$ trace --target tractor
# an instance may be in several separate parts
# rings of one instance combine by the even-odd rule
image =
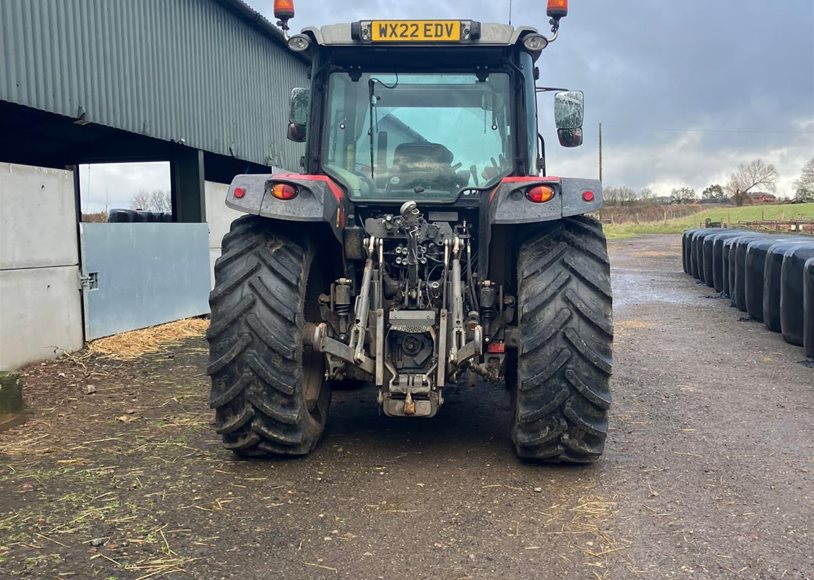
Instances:
[[[238,175],[228,189],[226,205],[247,214],[236,220],[223,241],[212,294],[208,370],[216,428],[226,448],[241,456],[296,456],[311,453],[325,431],[333,385],[353,381],[375,390],[379,412],[389,417],[430,418],[440,413],[447,389],[484,382],[510,391],[512,402],[511,436],[517,456],[530,461],[591,463],[602,455],[608,428],[613,327],[609,259],[601,223],[586,215],[603,207],[602,187],[599,180],[550,176],[546,169],[544,138],[538,133],[537,94],[556,90],[553,108],[560,145],[571,148],[583,144],[584,93],[538,86],[538,58],[559,34],[560,19],[568,14],[567,0],[548,0],[551,37],[532,28],[465,20],[370,20],[312,28],[290,36],[288,22],[295,14],[292,0],[276,0],[274,9],[290,50],[308,54],[310,88],[292,88],[287,139],[304,144],[300,172]]]

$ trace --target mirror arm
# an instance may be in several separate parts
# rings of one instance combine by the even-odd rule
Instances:
[[[549,44],[554,42],[558,39],[560,23],[560,18],[551,18],[549,22],[551,25],[551,32],[553,33],[552,37],[547,39]]]
[[[282,31],[284,39],[287,41],[290,39],[289,34],[290,28],[288,24],[288,18],[277,20],[276,24]]]
[[[535,87],[535,91],[538,93],[549,92],[557,92],[567,91],[571,90],[566,88],[544,87]]]
[[[539,149],[537,162],[538,166],[538,171],[541,175],[546,176],[545,150],[545,142],[544,138],[542,134],[538,132],[537,136],[539,144]]]

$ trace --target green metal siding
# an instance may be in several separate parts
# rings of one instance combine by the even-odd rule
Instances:
[[[283,45],[228,7],[229,2],[210,0],[0,0],[0,100],[77,118],[84,112],[87,121],[186,145],[207,151],[266,165],[297,169],[304,146],[286,140],[288,95],[293,86],[308,86],[305,63],[288,52]]]

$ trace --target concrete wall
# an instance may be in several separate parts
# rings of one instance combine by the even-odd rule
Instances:
[[[211,283],[214,288],[214,263],[221,254],[221,242],[224,235],[228,233],[232,221],[245,214],[229,208],[225,204],[226,197],[229,185],[206,181],[205,186],[205,192],[206,220],[209,226],[209,247],[211,271]]]
[[[32,362],[57,356],[64,352],[83,348],[83,333],[80,294],[78,290],[78,248],[76,228],[76,212],[73,173],[68,171],[0,163],[0,370],[11,370]]]
[[[29,363],[54,357],[83,348],[83,323],[78,261],[77,221],[73,172],[5,163],[0,162],[0,370],[13,370]],[[243,214],[224,206],[228,185],[206,181],[205,190],[212,286],[214,283],[214,263],[221,254],[221,242],[232,222]]]

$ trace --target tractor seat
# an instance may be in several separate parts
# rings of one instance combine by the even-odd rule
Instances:
[[[448,172],[453,159],[453,153],[443,145],[429,142],[400,143],[394,150],[394,164],[401,172],[418,173],[435,173],[442,174]]]

